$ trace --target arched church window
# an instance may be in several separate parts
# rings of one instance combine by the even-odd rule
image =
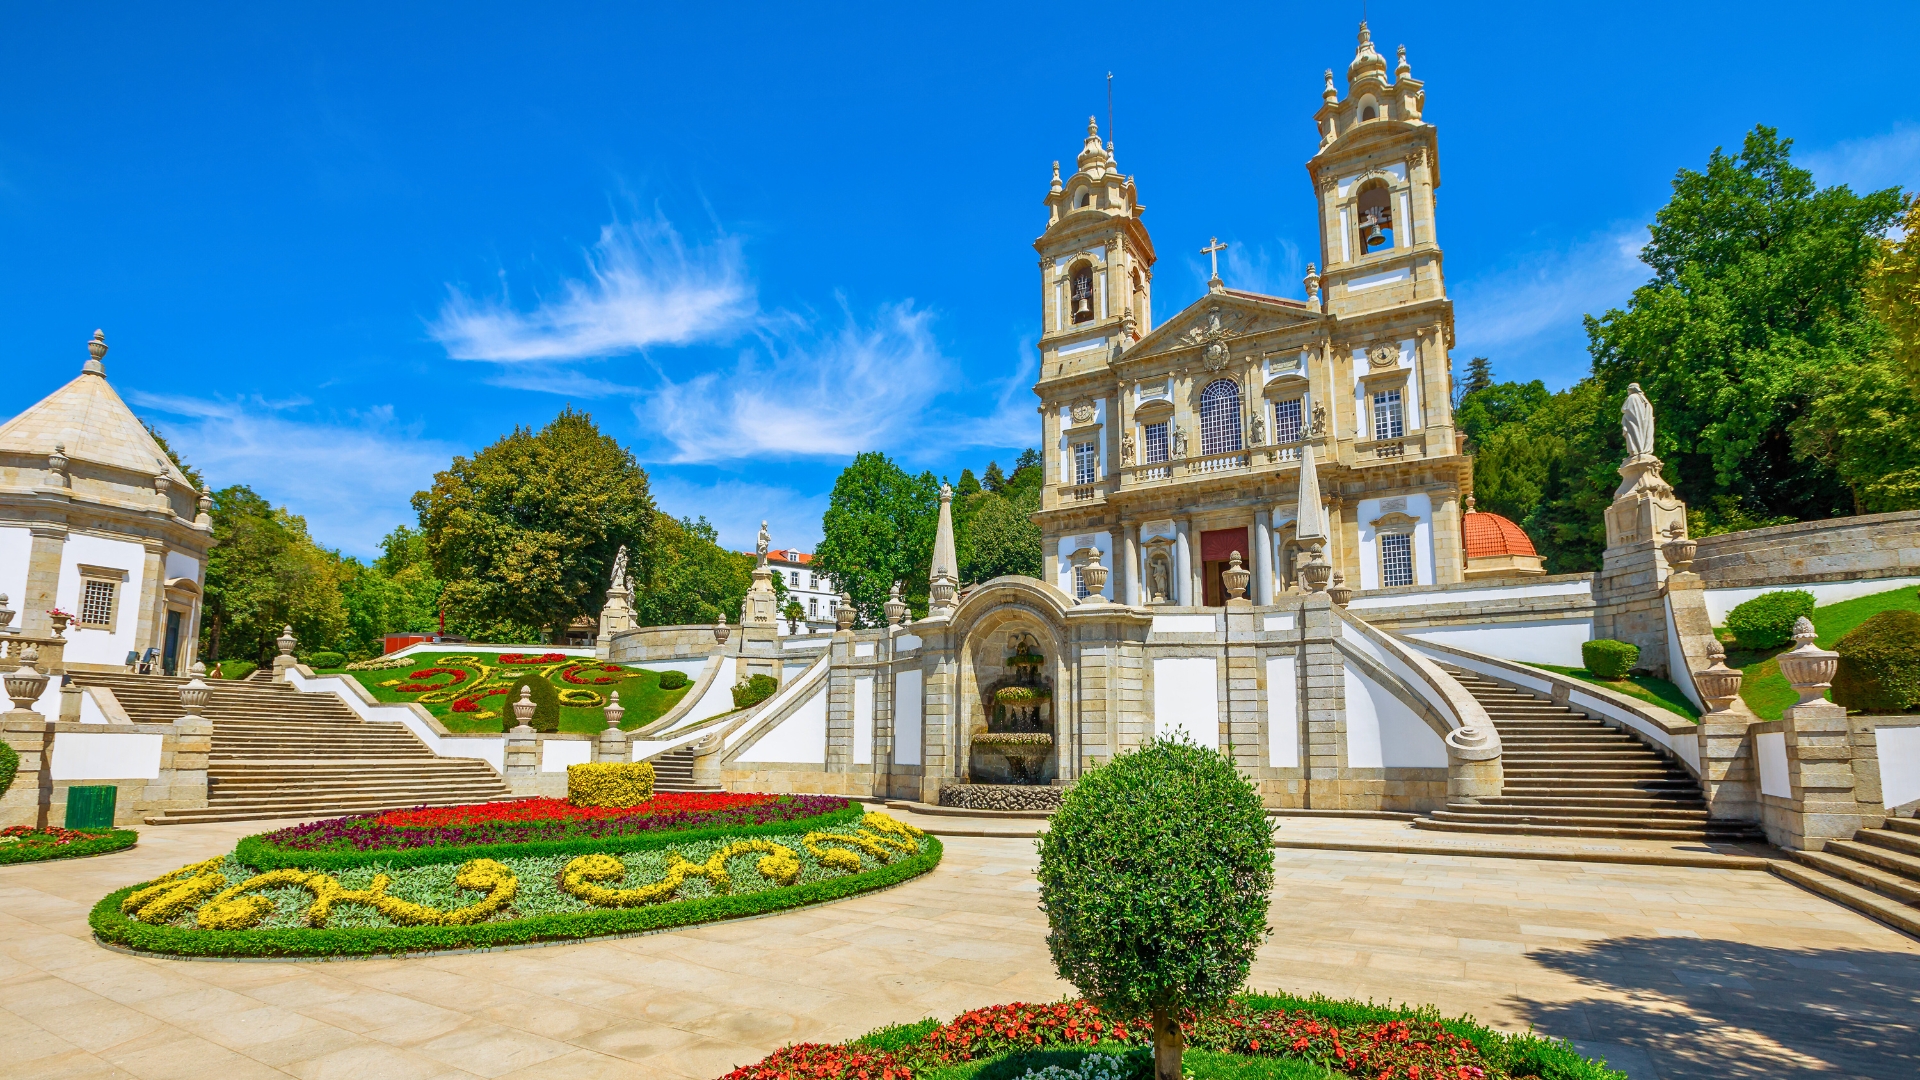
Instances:
[[[1077,208],[1086,208],[1090,206],[1092,202],[1092,193],[1087,190],[1081,190],[1078,194],[1076,204]]]
[[[1071,300],[1072,322],[1076,324],[1093,321],[1095,315],[1093,305],[1093,276],[1091,267],[1084,262],[1075,266],[1071,274]]]
[[[1363,122],[1376,119],[1377,114],[1375,109],[1371,104],[1362,109],[1361,118]]]
[[[1360,190],[1358,206],[1362,250],[1368,252],[1390,249],[1394,244],[1393,222],[1390,210],[1391,195],[1385,183],[1376,179],[1368,182]]]
[[[1200,409],[1201,447],[1202,456],[1233,452],[1242,449],[1241,400],[1238,384],[1230,379],[1219,379],[1206,386],[1202,391]]]

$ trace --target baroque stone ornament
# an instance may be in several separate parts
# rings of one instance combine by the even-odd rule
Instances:
[[[1121,457],[1121,464],[1129,466],[1134,464],[1135,447],[1133,435],[1130,433],[1122,436]]]
[[[1100,563],[1097,550],[1089,563],[1082,567],[1082,575],[1090,594],[1079,601],[1083,604],[1098,604],[1106,602],[1103,593],[1110,570]]]
[[[1367,352],[1367,356],[1370,367],[1377,370],[1396,366],[1399,360],[1398,347],[1382,344],[1371,347]]]
[[[1339,571],[1335,571],[1332,576],[1330,585],[1327,591],[1330,599],[1336,606],[1346,608],[1350,602],[1354,591],[1345,584],[1344,574]]]
[[[1724,647],[1716,637],[1708,641],[1707,654],[1711,665],[1706,669],[1692,673],[1697,688],[1708,704],[1710,712],[1725,712],[1739,694],[1739,690],[1744,676],[1741,670],[1728,667],[1725,662],[1726,656]]]
[[[1073,422],[1077,424],[1091,423],[1097,415],[1097,409],[1095,404],[1090,398],[1082,398],[1074,401],[1069,408]]]
[[[1668,530],[1669,539],[1664,544],[1662,550],[1671,569],[1678,574],[1688,572],[1697,550],[1698,542],[1686,536],[1685,528],[1679,521],[1675,521]]]
[[[1655,422],[1652,408],[1639,383],[1629,384],[1628,394],[1622,406],[1622,432],[1630,460],[1654,456]]]
[[[1230,553],[1229,567],[1222,572],[1222,581],[1228,591],[1230,601],[1240,601],[1245,598],[1248,585],[1251,579],[1251,572],[1243,568],[1239,551],[1235,550]]]
[[[1206,323],[1190,328],[1187,333],[1191,344],[1203,347],[1202,360],[1209,372],[1217,372],[1226,366],[1231,357],[1230,340],[1238,335],[1222,325],[1219,308],[1209,308]]]
[[[1803,616],[1794,623],[1794,638],[1799,644],[1795,649],[1779,655],[1777,659],[1780,670],[1800,697],[1795,707],[1822,702],[1836,671],[1839,654],[1818,648],[1813,644],[1818,634],[1810,620]]]

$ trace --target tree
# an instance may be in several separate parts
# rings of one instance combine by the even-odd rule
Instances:
[[[1483,356],[1475,356],[1469,362],[1467,379],[1454,386],[1454,403],[1456,410],[1468,395],[1484,390],[1493,385],[1493,378],[1489,359]]]
[[[989,493],[978,494],[973,499],[963,537],[957,537],[962,581],[979,582],[1005,575],[1021,575],[1038,578],[1042,572],[1042,532],[1030,517],[1039,507],[1037,490],[1020,492],[1016,499]]]
[[[1180,1080],[1184,1040],[1178,1023],[1183,1010],[1222,1005],[1244,982],[1259,943],[1270,933],[1266,919],[1273,874],[1270,827],[1259,796],[1226,756],[1188,741],[1154,740],[1084,774],[1068,792],[1039,842],[1040,903],[1049,923],[1048,945],[1058,973],[1102,1009],[1124,1017],[1151,1015],[1156,1080]]]
[[[615,553],[622,544],[644,558],[656,516],[645,473],[626,449],[597,429],[589,414],[568,408],[537,433],[520,427],[470,458],[458,457],[412,500],[436,577],[445,582],[444,598],[450,615],[473,621],[542,627],[558,639],[576,616],[599,614]]]
[[[959,481],[954,486],[954,492],[957,498],[963,498],[978,494],[982,491],[982,486],[970,468],[963,468]]]
[[[1041,459],[1037,451],[1032,448],[1024,449],[1016,460],[1015,467],[1016,473],[1029,468],[1038,469],[1041,465]]]
[[[1467,394],[1462,400],[1455,414],[1455,425],[1471,442],[1477,444],[1495,429],[1524,422],[1535,412],[1546,405],[1550,396],[1541,380],[1526,382],[1489,383]]]
[[[275,651],[273,643],[285,625],[290,625],[305,651],[331,647],[347,633],[348,619],[340,588],[344,572],[339,555],[319,548],[308,534],[305,519],[273,506],[247,486],[232,486],[213,493],[213,542],[206,569],[202,653],[213,660],[231,657],[265,662]]]
[[[1908,197],[1900,223],[1900,240],[1882,240],[1882,249],[1868,276],[1866,294],[1871,309],[1891,335],[1890,355],[1902,367],[1913,385],[1920,388],[1920,194]]]
[[[884,623],[884,606],[894,582],[902,583],[904,597],[916,617],[926,612],[931,554],[938,513],[938,485],[930,472],[912,477],[880,452],[859,453],[836,480],[823,521],[823,536],[813,563],[852,599],[862,625],[876,626]]]
[[[675,520],[666,515],[658,515],[649,545],[636,573],[636,621],[641,626],[712,624],[723,617],[732,622],[738,621],[757,557],[720,547],[716,529],[704,518]]]
[[[984,474],[982,484],[987,491],[998,494],[1003,491],[1006,481],[1005,475],[996,462],[990,462]]]
[[[1660,416],[1658,452],[1670,465],[1670,480],[1686,501],[1703,506],[1732,495],[1755,514],[1821,519],[1858,505],[1864,480],[1848,483],[1828,461],[1797,452],[1788,426],[1810,407],[1823,373],[1866,365],[1884,331],[1868,308],[1863,285],[1868,270],[1882,255],[1881,237],[1906,207],[1897,189],[1857,196],[1844,185],[1817,190],[1810,174],[1790,162],[1790,142],[1763,125],[1750,132],[1737,156],[1714,150],[1703,172],[1681,169],[1673,183],[1673,199],[1659,211],[1641,258],[1655,271],[1652,281],[1636,290],[1627,309],[1587,318],[1594,377],[1615,402],[1633,381],[1641,384]]]
[[[342,590],[348,625],[345,637],[336,645],[352,659],[362,659],[383,652],[385,634],[432,631],[438,629],[442,582],[434,576],[424,535],[402,524],[382,539],[382,555],[366,566],[351,558],[342,560],[343,573]],[[489,628],[463,628],[455,632],[478,629],[483,632],[465,634],[476,640],[490,640]],[[521,635],[508,635],[516,641]]]

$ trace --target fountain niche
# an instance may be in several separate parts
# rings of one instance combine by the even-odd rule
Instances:
[[[1047,662],[1032,634],[1016,633],[1008,639],[1008,651],[1001,665],[1007,675],[980,688],[981,713],[969,738],[968,783],[943,789],[942,803],[981,809],[1053,809],[1059,805],[1060,789],[1052,786],[1057,770],[1052,682],[1042,675]]]

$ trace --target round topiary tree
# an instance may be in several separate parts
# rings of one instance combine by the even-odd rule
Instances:
[[[1834,644],[1839,659],[1831,690],[1832,701],[1851,710],[1881,713],[1897,713],[1920,709],[1920,612],[1909,610],[1888,610],[1873,615]]]
[[[537,707],[529,726],[536,732],[553,733],[559,730],[561,705],[557,688],[544,676],[536,672],[521,674],[508,686],[507,693],[500,706],[504,727],[510,729],[518,723],[512,704],[520,700],[522,686],[530,688],[530,697]]]
[[[1180,1080],[1184,1039],[1178,1024],[1182,1010],[1220,1005],[1243,984],[1259,943],[1270,932],[1266,919],[1273,874],[1270,827],[1257,792],[1224,755],[1183,739],[1157,739],[1085,774],[1066,795],[1039,842],[1041,905],[1049,920],[1048,944],[1059,974],[1102,1009],[1123,1017],[1151,1016],[1156,1080]]]
[[[1793,625],[1799,617],[1813,618],[1815,599],[1811,593],[1803,590],[1777,590],[1760,594],[1734,607],[1728,614],[1726,625],[1742,648],[1756,651],[1779,647],[1792,641]]]

